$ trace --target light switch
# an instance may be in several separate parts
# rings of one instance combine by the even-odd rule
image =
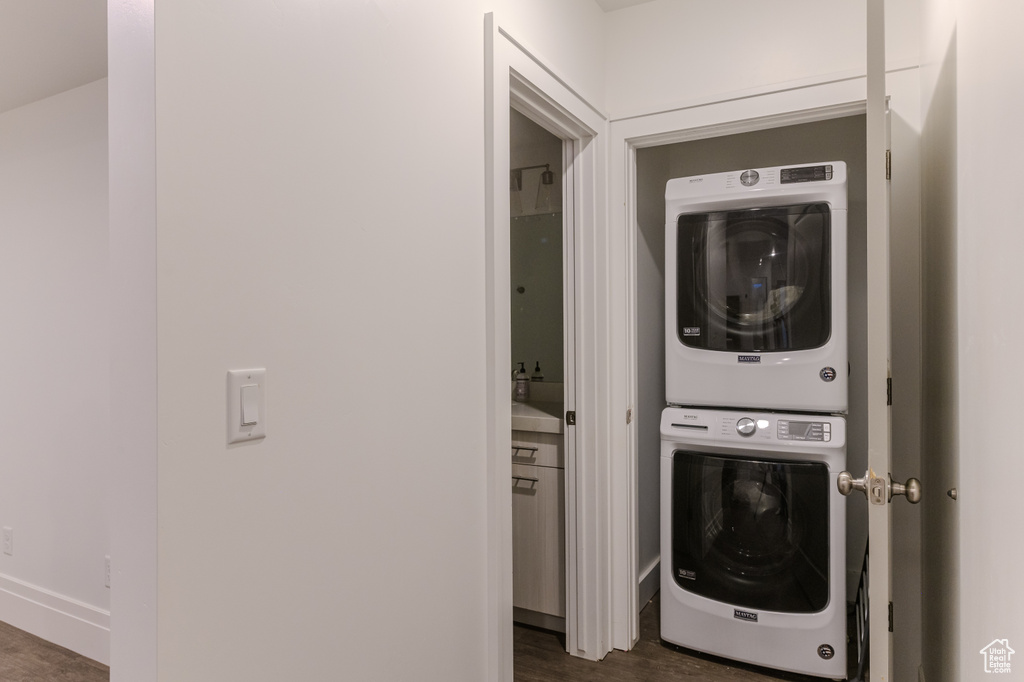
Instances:
[[[232,370],[227,372],[227,443],[230,444],[265,438],[266,434],[267,413],[266,408],[266,368],[246,370]]]
[[[259,385],[252,384],[241,387],[241,426],[253,426],[257,424],[259,419]]]

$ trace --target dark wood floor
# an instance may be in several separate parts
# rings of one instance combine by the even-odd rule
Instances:
[[[109,682],[109,671],[108,667],[17,629],[0,621],[0,681],[5,682]]]
[[[548,631],[517,625],[514,629],[514,678],[516,682],[675,682],[689,679],[716,682],[768,682],[781,680],[792,682],[820,682],[820,678],[775,671],[725,660],[662,643],[659,637],[659,602],[657,596],[641,612],[639,641],[631,652],[613,651],[600,663],[569,656],[564,649],[564,636]],[[109,668],[68,650],[0,622],[0,682],[109,682]]]
[[[612,651],[600,663],[569,656],[564,649],[564,635],[516,624],[514,630],[514,678],[516,682],[677,682],[681,680],[704,680],[718,682],[768,682],[782,680],[794,682],[821,682],[821,678],[771,670],[725,660],[662,643],[659,636],[660,604],[657,596],[641,611],[639,643],[629,652]]]

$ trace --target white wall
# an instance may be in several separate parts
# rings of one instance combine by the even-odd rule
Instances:
[[[343,660],[346,678],[484,680],[484,514],[482,186],[481,74],[482,18],[464,2],[435,6],[418,3],[255,6],[246,2],[221,4],[214,13],[203,2],[162,3],[156,25],[159,486],[159,664],[161,680],[329,679]],[[267,367],[268,437],[239,447],[225,446],[224,380],[227,369]],[[437,428],[454,417],[460,425],[454,434]]]
[[[482,74],[484,6],[475,0],[434,4],[409,1],[330,4],[160,2],[153,38],[112,27],[149,11],[140,0],[112,19],[111,79],[123,111],[142,111],[155,96],[143,87],[132,100],[130,60],[155,46],[156,201],[139,191],[144,210],[156,206],[156,228],[141,221],[143,235],[156,235],[157,397],[144,384],[119,383],[116,401],[130,417],[130,399],[158,408],[158,427],[147,436],[158,451],[158,680],[295,679],[480,680],[488,678],[486,586],[485,338]],[[564,67],[564,78],[599,101],[603,96],[601,61],[600,15],[590,2],[501,6],[523,26],[522,39]],[[267,367],[267,439],[234,447],[225,446],[225,371],[255,366]],[[146,669],[155,657],[116,646],[136,635],[114,628],[115,670]],[[151,154],[143,134],[137,156],[118,153],[116,193],[132,184],[123,172]],[[147,623],[148,604],[125,604],[124,623]],[[151,256],[146,240],[125,237],[118,244],[145,259]],[[151,538],[144,524],[120,527],[124,540]],[[138,577],[151,555],[137,553],[123,570]],[[141,359],[151,349],[144,324],[138,329]],[[131,278],[131,262],[119,257],[114,270]],[[118,497],[132,505],[126,485]]]
[[[111,544],[112,548],[111,637],[111,682],[149,682],[157,678],[157,480],[156,253],[154,71],[154,3],[120,0],[108,2],[108,102],[111,322]]]
[[[944,495],[945,491],[957,487],[959,475],[958,344],[957,277],[957,192],[956,31],[955,0],[930,0],[922,4],[921,133],[922,167],[923,381],[922,442],[927,455],[922,461],[921,478],[925,494],[922,501],[922,559],[924,567],[922,590],[923,668],[926,680],[962,680],[959,635],[960,577],[959,536],[961,504]]]
[[[711,98],[829,74],[864,71],[865,2],[824,3],[807,0],[780,3],[701,2],[697,0],[656,0],[610,14],[607,31],[608,99],[612,118],[666,110]]]
[[[0,619],[103,662],[108,658],[109,591],[105,586],[105,556],[110,554],[107,499],[109,468],[109,285],[108,281],[106,79],[0,114],[0,314],[6,331],[0,337],[0,427],[3,433],[0,486],[0,525],[14,529],[13,555],[0,554]]]
[[[865,68],[865,1],[823,3],[812,0],[797,0],[784,3],[704,2],[697,0],[656,0],[609,14],[607,30],[607,104],[613,119],[667,110],[727,96],[732,97],[830,78],[864,74]],[[886,4],[887,40],[887,69],[916,65],[919,55],[918,0],[889,0]]]
[[[494,12],[499,25],[508,28],[513,38],[541,58],[545,65],[555,69],[555,75],[583,99],[601,111],[605,108],[607,96],[605,66],[608,59],[605,39],[606,15],[593,0],[480,0],[483,12]]]
[[[1024,23],[1024,8],[1020,4],[984,1],[958,4],[955,40],[956,70],[956,267],[959,470],[960,552],[960,679],[986,679],[979,651],[995,638],[1008,639],[1011,647],[1022,652],[1024,599],[1020,576],[1024,556],[1019,530],[1024,524],[1024,507],[1020,503],[1020,482],[1024,477],[1024,464],[1015,427],[1024,406],[1020,388],[1024,380],[1018,355],[1019,340],[1024,334],[1024,319],[1009,312],[1021,273],[1024,237],[1013,207],[1019,192],[1019,181],[1000,167],[1024,154],[1019,112],[1024,108],[1024,62],[1008,56],[1019,52],[1019,29]],[[1012,660],[1015,673],[1022,665],[1019,654]]]

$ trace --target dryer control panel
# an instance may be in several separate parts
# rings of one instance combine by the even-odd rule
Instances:
[[[806,182],[820,182],[832,180],[833,174],[833,166],[828,164],[821,165],[787,168],[780,169],[781,183],[784,184]]]

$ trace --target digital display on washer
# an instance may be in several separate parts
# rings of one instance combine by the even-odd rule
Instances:
[[[788,440],[811,441],[827,442],[831,440],[831,423],[782,420],[778,420],[777,436],[781,440]]]
[[[832,165],[822,165],[793,168],[784,168],[781,170],[780,179],[781,184],[821,181],[831,180],[833,176],[833,169]]]

